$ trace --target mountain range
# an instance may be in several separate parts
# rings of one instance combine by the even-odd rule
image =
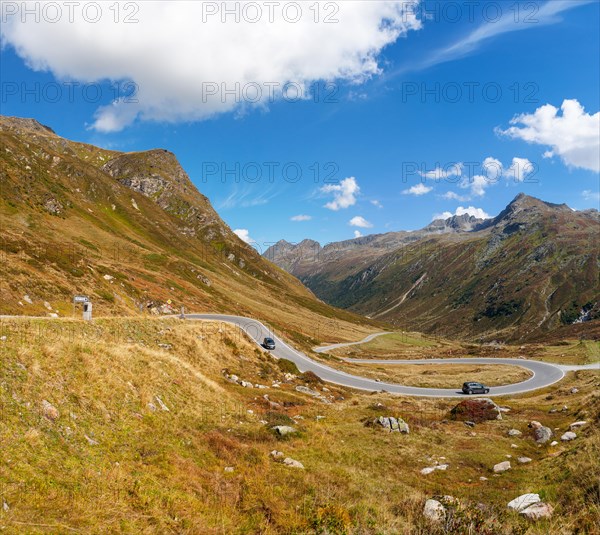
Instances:
[[[530,339],[558,330],[570,333],[581,331],[580,324],[592,321],[596,329],[600,315],[599,261],[600,257],[600,218],[597,210],[575,211],[565,205],[552,204],[520,193],[496,218],[484,220],[465,215],[435,221],[420,231],[385,233],[321,246],[317,241],[305,240],[296,245],[281,240],[264,253],[266,257],[296,276],[319,297],[329,303],[406,329],[459,338],[521,340]]]

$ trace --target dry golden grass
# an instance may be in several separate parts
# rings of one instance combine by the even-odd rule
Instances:
[[[277,363],[229,326],[165,320],[100,320],[89,326],[78,322],[3,321],[0,366],[0,499],[9,509],[0,509],[0,526],[4,533],[40,533],[329,534],[529,533],[591,533],[599,518],[598,481],[598,376],[592,372],[569,374],[565,381],[542,392],[497,402],[511,408],[502,421],[487,422],[470,429],[459,422],[444,422],[455,401],[411,399],[384,394],[355,393],[328,385],[311,386],[334,398],[330,405],[294,391],[301,379],[286,383]],[[554,519],[531,524],[506,511],[506,502],[525,492],[538,492],[557,508]],[[445,493],[458,497],[466,508],[446,531],[425,521],[421,513],[426,498]],[[537,447],[528,436],[527,421],[537,419],[561,433],[577,418],[591,422],[573,443]],[[400,415],[410,424],[410,435],[389,435],[362,424],[380,415]],[[494,478],[490,468],[509,454],[530,456],[534,461]],[[291,418],[300,435],[279,441],[262,421],[287,421]],[[268,457],[274,448],[306,465],[304,471],[288,468]],[[244,388],[224,380],[223,368],[245,380],[265,385],[266,389]],[[445,456],[450,469],[423,476],[420,469]],[[45,398],[61,412],[53,422],[42,415],[40,405]],[[507,438],[506,431],[514,426],[525,433],[522,438]],[[549,408],[569,406],[568,411],[549,414]],[[485,503],[486,511],[477,513],[477,503]],[[271,388],[272,380],[282,381],[280,388]],[[568,393],[573,385],[581,390],[575,395]],[[169,410],[161,410],[157,395]]]
[[[338,367],[343,368],[346,372],[386,381],[395,382],[410,386],[436,388],[460,388],[465,380],[481,382],[488,386],[499,386],[521,382],[528,379],[533,375],[530,371],[520,367],[505,365],[442,364],[404,365],[380,365],[347,363]]]
[[[507,344],[471,344],[415,333],[398,332],[378,337],[365,344],[350,346],[334,349],[330,353],[337,357],[365,359],[371,358],[376,359],[454,358],[467,357],[506,358],[515,358],[524,357],[532,359],[565,364],[586,364],[600,361],[600,342],[591,340],[565,340],[546,345],[536,343],[516,346]]]

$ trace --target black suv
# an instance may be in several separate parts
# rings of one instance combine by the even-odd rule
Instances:
[[[490,389],[484,385],[480,383],[474,382],[465,382],[462,387],[462,392],[467,395],[474,394],[485,394],[489,393]]]
[[[270,350],[274,350],[275,348],[275,342],[272,338],[266,337],[268,338],[264,338],[263,344],[262,344],[265,349]]]

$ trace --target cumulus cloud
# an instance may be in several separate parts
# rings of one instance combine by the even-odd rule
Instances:
[[[349,221],[349,225],[356,227],[363,228],[372,228],[373,226],[374,225],[361,216],[355,216]]]
[[[412,187],[402,191],[403,194],[408,195],[421,196],[426,194],[432,191],[434,189],[422,183],[420,183]]]
[[[456,200],[462,202],[469,200],[469,196],[462,196],[452,191],[449,191],[442,195],[443,198],[449,200]]]
[[[483,209],[470,206],[466,208],[459,206],[454,213],[448,211],[438,214],[434,214],[432,220],[446,219],[450,218],[454,216],[461,216],[467,214],[470,216],[473,216],[479,219],[489,219],[492,217],[486,213]]]
[[[303,222],[312,220],[312,216],[308,215],[298,215],[291,217],[290,220],[296,222]]]
[[[354,233],[354,238],[359,238],[363,236],[362,234],[359,230],[355,230]]]
[[[536,171],[536,166],[530,161],[526,158],[520,158],[514,157],[511,166],[507,169],[503,171],[504,176],[508,179],[512,179],[516,182],[522,182],[531,174]]]
[[[549,104],[540,107],[533,114],[522,114],[513,118],[510,122],[513,126],[505,130],[498,130],[501,134],[533,144],[545,145],[552,148],[544,153],[544,157],[558,156],[568,166],[600,172],[600,111],[593,115],[587,113],[582,105],[575,99],[570,100],[566,99],[562,104],[560,110],[554,106]]]
[[[382,209],[380,208],[384,208],[383,207],[382,203],[378,200],[370,200],[371,204],[376,207]]]
[[[256,241],[250,237],[248,229],[235,229],[233,232],[243,241],[248,244],[252,244],[257,242]]]
[[[487,157],[481,166],[483,174],[477,174],[471,177],[463,177],[459,185],[462,189],[470,189],[471,196],[478,197],[483,197],[488,187],[498,183],[501,179],[510,180],[517,182],[522,182],[537,171],[535,164],[525,158],[514,157],[510,165],[507,167],[499,160],[492,157]],[[457,199],[461,196],[456,195]],[[463,200],[468,200],[464,197]]]
[[[350,177],[343,180],[338,184],[329,184],[322,187],[320,191],[325,194],[333,194],[333,200],[325,204],[325,208],[335,211],[347,208],[356,204],[356,198],[360,191],[360,188],[357,183],[355,177]]]
[[[459,177],[462,175],[463,167],[463,163],[453,163],[443,168],[439,167],[432,170],[424,172],[418,172],[424,178],[440,181],[441,180],[446,180],[453,177]]]
[[[171,122],[203,120],[219,114],[247,108],[263,107],[284,95],[286,85],[294,97],[299,91],[305,99],[311,84],[318,80],[337,81],[359,84],[382,72],[378,59],[382,49],[410,31],[422,28],[420,20],[405,3],[396,1],[319,3],[320,15],[317,23],[315,3],[290,3],[225,1],[221,2],[158,1],[148,2],[119,4],[121,11],[117,22],[115,9],[102,6],[99,21],[88,22],[96,13],[88,13],[85,21],[81,4],[69,7],[62,1],[56,2],[63,15],[53,22],[44,17],[36,23],[34,16],[21,17],[20,11],[40,9],[41,2],[27,1],[19,2],[19,14],[5,17],[0,29],[2,39],[34,70],[52,72],[57,79],[87,83],[101,81],[133,81],[138,88],[134,103],[123,98],[98,109],[93,127],[102,132],[119,131],[138,119]],[[125,23],[127,17],[138,23]],[[338,22],[325,23],[327,17]],[[226,9],[235,12],[226,16]]]

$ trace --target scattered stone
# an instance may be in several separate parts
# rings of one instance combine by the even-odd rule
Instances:
[[[155,405],[151,402],[150,401],[147,405],[148,409],[152,411],[153,412],[155,412],[157,409],[156,405]]]
[[[284,455],[282,452],[275,450],[274,450],[270,452],[270,456],[275,459],[280,459],[284,457]]]
[[[402,418],[388,417],[380,416],[373,421],[374,424],[379,425],[387,432],[401,432],[399,433],[409,434],[409,426]]]
[[[551,518],[553,513],[553,507],[549,504],[543,502],[539,502],[530,506],[524,510],[519,513],[531,520],[546,519]]]
[[[508,432],[508,436],[512,437],[521,436],[522,434],[522,432],[516,429],[510,429]]]
[[[528,457],[524,456],[518,457],[518,462],[522,464],[526,464],[532,462],[532,459]]]
[[[225,473],[233,473],[234,471],[234,467],[225,467],[224,470]]]
[[[90,445],[94,446],[99,444],[98,441],[97,441],[90,437],[86,434],[84,434],[84,436],[87,441]]]
[[[567,412],[568,410],[568,406],[564,405],[561,409],[561,412]]]
[[[7,512],[11,509],[10,508],[7,502],[3,500],[3,509],[6,513]]]
[[[52,421],[54,421],[59,418],[60,414],[57,408],[52,405],[51,403],[46,400],[43,400],[41,405],[42,411],[43,416]]]
[[[446,508],[439,501],[432,499],[428,499],[425,503],[423,511],[423,515],[430,520],[434,522],[439,522],[443,521],[446,517]]]
[[[536,443],[541,444],[546,443],[553,435],[552,431],[550,428],[543,426],[540,422],[536,421],[531,421],[528,427],[533,430],[533,435]]]
[[[239,384],[243,387],[248,388],[254,388],[254,385],[250,382],[245,381],[241,381]]]
[[[511,411],[511,409],[507,407],[500,407],[499,410],[503,413],[507,413]]]
[[[584,426],[587,425],[587,421],[578,421],[573,423],[569,425],[570,430],[576,429]]]
[[[552,441],[550,444],[550,446],[554,446],[558,445],[558,442],[556,441]]]
[[[576,387],[572,387],[574,388],[571,388],[570,392],[571,394],[575,394],[579,392],[579,389]]]
[[[286,436],[291,434],[295,434],[297,432],[295,428],[294,428],[290,426],[280,425],[272,428],[279,436]]]
[[[426,475],[427,475],[437,470],[441,470],[444,471],[448,468],[449,464],[439,464],[441,465],[437,465],[430,467],[423,468],[420,472],[421,474]]]
[[[114,277],[108,274],[105,274],[103,277],[105,280],[110,281],[114,279]]]
[[[466,426],[471,427],[475,427],[475,422],[470,421],[466,421],[464,422]]]
[[[158,346],[159,347],[166,350],[170,350],[174,347],[170,344],[163,343],[159,343]]]
[[[158,404],[163,411],[169,412],[169,409],[159,396],[155,396],[155,399]]]
[[[24,295],[23,300],[29,304],[33,304],[33,303],[32,299],[28,296],[30,295]]]
[[[451,418],[455,420],[475,422],[476,423],[480,423],[487,420],[502,420],[502,415],[500,409],[497,404],[493,402],[490,398],[476,398],[462,401],[450,411]]]
[[[508,508],[518,512],[522,511],[534,504],[539,503],[541,500],[539,494],[527,493],[516,498],[509,502],[507,506]]]
[[[494,464],[493,471],[496,473],[501,473],[511,469],[511,465],[510,461],[504,461],[495,465]]]
[[[302,463],[298,461],[288,457],[283,460],[283,464],[285,464],[285,465],[293,468],[304,469],[304,465]]]
[[[515,444],[511,444],[511,448],[515,448],[515,449],[519,447],[519,446]]]
[[[487,478],[483,476],[482,475],[479,479],[481,480],[479,481],[488,481],[488,478]]]
[[[295,390],[302,393],[307,394],[316,398],[325,403],[329,404],[332,402],[331,401],[318,392],[305,386],[296,386]]]
[[[578,437],[577,436],[576,433],[575,433],[571,431],[567,431],[569,432],[565,432],[561,437],[561,440],[564,441],[569,441],[573,440]]]

